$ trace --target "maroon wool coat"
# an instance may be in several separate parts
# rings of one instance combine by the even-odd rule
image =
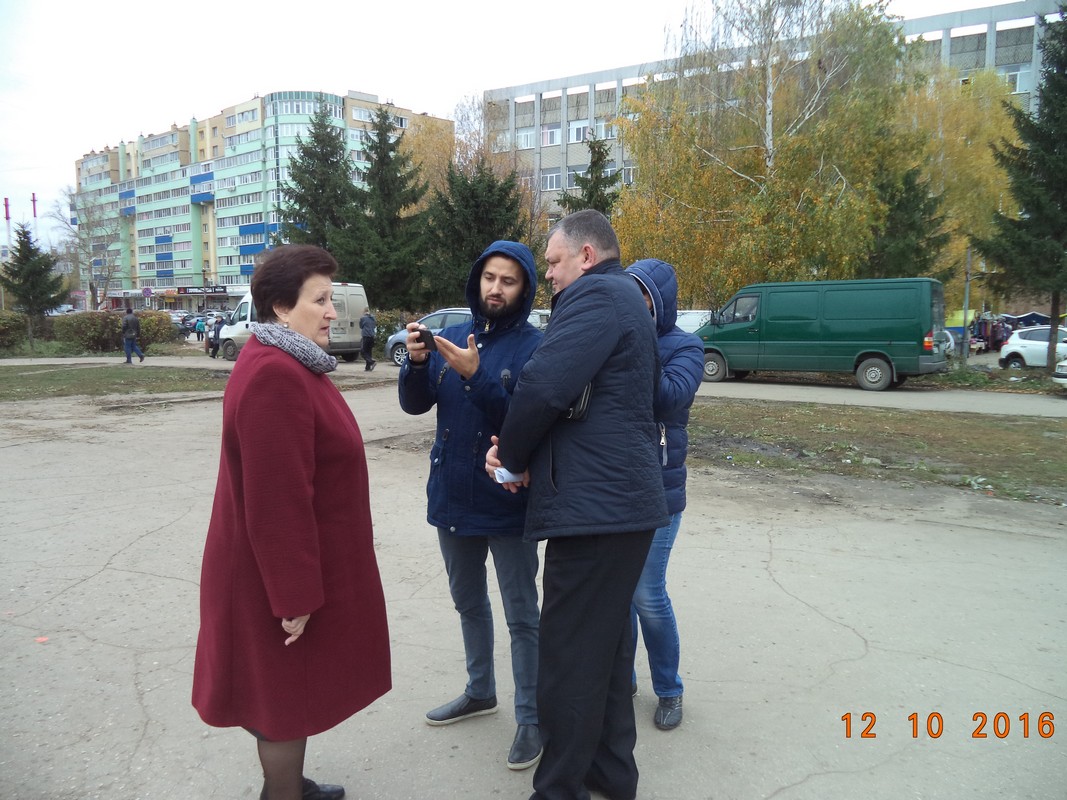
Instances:
[[[373,546],[367,467],[361,433],[351,411],[328,376],[313,374],[291,355],[250,338],[234,368],[224,395],[221,463],[202,566],[201,621],[194,669],[192,703],[206,723],[218,727],[243,726],[276,741],[300,738],[330,729],[391,689],[390,652],[384,597]],[[280,620],[311,613],[303,634],[287,647]]]

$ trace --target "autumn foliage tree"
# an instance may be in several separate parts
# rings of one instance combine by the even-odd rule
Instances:
[[[617,227],[628,255],[675,259],[683,302],[716,305],[745,283],[761,280],[808,280],[852,277],[869,256],[886,211],[874,185],[877,176],[910,170],[918,157],[916,143],[895,141],[890,122],[900,101],[903,87],[885,77],[895,74],[904,49],[902,34],[880,8],[810,0],[761,0],[754,4],[727,0],[713,5],[709,24],[693,19],[674,76],[653,82],[623,110],[631,117],[621,123],[623,141],[639,170],[618,204]]]

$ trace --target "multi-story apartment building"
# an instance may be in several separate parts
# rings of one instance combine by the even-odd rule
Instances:
[[[489,90],[484,93],[487,131],[497,150],[512,153],[523,184],[539,192],[541,204],[552,220],[560,215],[557,199],[561,190],[575,188],[575,178],[588,170],[589,150],[584,143],[589,132],[610,143],[613,160],[610,171],[622,170],[625,185],[633,181],[635,167],[614,132],[613,121],[619,117],[622,101],[629,93],[640,91],[650,76],[673,74],[675,63],[667,60]],[[1024,0],[1006,4],[902,21],[903,34],[910,40],[921,38],[930,55],[958,69],[963,80],[974,70],[994,68],[1006,77],[1027,108],[1041,70],[1035,19],[1056,13],[1055,0]]]
[[[352,179],[358,183],[369,164],[363,144],[379,104],[377,96],[351,91],[342,96],[312,91],[287,91],[258,96],[229,108],[206,120],[191,119],[190,124],[85,155],[76,162],[77,186],[71,216],[84,242],[82,261],[88,261],[107,307],[118,307],[132,301],[139,307],[180,309],[225,308],[246,292],[257,254],[267,248],[280,223],[281,188],[289,181],[289,161],[296,153],[298,135],[306,139],[311,120],[321,100],[336,125],[343,128],[356,169]],[[446,125],[451,133],[453,122],[390,106],[396,128],[402,132],[423,125]],[[83,263],[83,286],[88,284],[90,267]]]

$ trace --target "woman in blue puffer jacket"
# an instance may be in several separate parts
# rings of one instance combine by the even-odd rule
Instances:
[[[677,624],[666,586],[666,572],[672,547],[678,532],[685,504],[687,429],[689,412],[703,373],[703,346],[699,338],[676,326],[678,285],[674,268],[666,262],[645,258],[634,263],[625,271],[636,279],[656,323],[661,370],[654,401],[654,414],[659,429],[664,486],[670,522],[657,530],[635,593],[632,608],[632,626],[636,645],[638,619],[649,659],[653,688],[659,700],[653,722],[659,730],[674,730],[682,720],[683,684],[679,674],[680,644]]]

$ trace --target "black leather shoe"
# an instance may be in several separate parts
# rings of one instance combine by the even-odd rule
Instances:
[[[447,725],[475,716],[497,713],[497,701],[495,695],[489,698],[480,700],[471,698],[464,693],[456,699],[426,713],[426,720],[429,725],[434,726]]]
[[[507,767],[512,770],[522,770],[536,765],[540,760],[543,750],[542,742],[538,726],[531,724],[519,724],[507,761]]]
[[[683,699],[680,695],[676,697],[659,698],[658,705],[654,715],[654,723],[656,728],[660,730],[672,730],[681,724],[683,716]]]
[[[303,785],[302,800],[339,800],[345,796],[345,789],[340,785],[318,784],[311,779],[303,778]],[[267,794],[265,785],[260,795],[260,800],[269,800]]]

